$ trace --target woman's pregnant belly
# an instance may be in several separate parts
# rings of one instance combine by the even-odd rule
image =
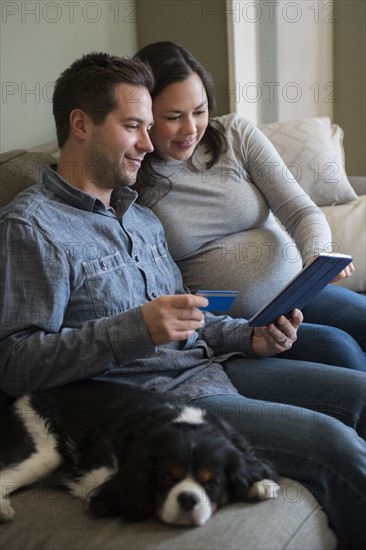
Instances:
[[[239,294],[228,314],[234,317],[248,318],[267,302],[291,279],[302,269],[302,260],[299,252],[290,237],[276,222],[269,227],[257,228],[234,234],[209,243],[191,256],[177,262],[182,272],[185,285],[193,292],[202,289],[238,290]]]

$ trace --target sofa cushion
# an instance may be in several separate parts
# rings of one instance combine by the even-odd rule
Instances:
[[[341,204],[323,207],[321,208],[324,213],[331,228],[333,247],[336,252],[350,254],[353,258],[353,262],[356,269],[350,278],[342,280],[337,284],[358,292],[366,292],[366,263],[365,259],[366,241],[366,194],[347,204]]]
[[[55,158],[48,152],[43,152],[31,151],[23,149],[17,149],[0,154],[0,207],[11,201],[18,193],[36,182],[40,179],[44,165],[55,162]]]
[[[344,203],[357,199],[356,194],[347,178],[344,167],[343,132],[339,126],[333,125],[328,117],[321,117],[298,120],[293,120],[264,124],[258,126],[273,144],[291,172],[301,186],[318,206],[324,206],[339,203]]]
[[[93,518],[88,512],[82,502],[60,489],[47,487],[39,484],[18,493],[11,498],[16,514],[14,521],[1,527],[1,539],[2,547],[8,550],[51,550],[63,548],[97,550],[109,550],[125,548],[131,550],[153,549],[157,550],[208,549],[220,550],[224,548],[230,550],[253,549],[334,549],[336,545],[336,538],[328,526],[326,515],[309,491],[298,483],[287,479],[281,479],[281,494],[278,499],[252,504],[240,504],[225,506],[201,527],[176,527],[163,524],[156,520],[150,520],[138,523],[129,523],[116,518]]]

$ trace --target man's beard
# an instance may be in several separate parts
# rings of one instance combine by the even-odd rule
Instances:
[[[118,187],[133,185],[136,180],[136,172],[134,171],[128,172],[122,162],[113,161],[109,160],[105,155],[95,148],[91,148],[88,152],[84,169],[86,171],[85,176],[96,186],[103,189],[114,189]]]

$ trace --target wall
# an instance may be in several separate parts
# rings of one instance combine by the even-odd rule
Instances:
[[[263,2],[227,0],[229,45],[234,53],[230,74],[231,88],[235,85],[238,91],[236,98],[232,98],[231,108],[258,123],[297,118],[333,115],[333,101],[327,99],[324,87],[329,86],[333,79],[332,46],[332,1],[327,2],[329,13],[321,11],[321,3],[305,1],[269,1]]]
[[[278,44],[277,55],[279,88],[278,120],[285,120],[296,118],[327,116],[333,119],[333,109],[337,96],[333,73],[333,60],[332,56],[333,40],[333,24],[335,18],[331,1],[303,2],[279,2],[277,23],[277,40]]]
[[[345,131],[344,144],[346,151],[346,165],[347,173],[354,175],[366,175],[366,49],[366,2],[362,0],[338,0],[336,4],[337,10],[336,16],[337,20],[334,26],[334,77],[339,89],[339,101],[335,103],[334,114],[334,119]]]
[[[229,0],[113,0],[6,1],[1,1],[1,113],[0,150],[35,145],[55,138],[51,108],[52,83],[61,71],[82,53],[97,49],[130,56],[147,43],[158,40],[175,40],[187,46],[211,72],[216,86],[219,114],[236,110],[258,122],[305,116],[329,115],[344,128],[347,170],[351,174],[365,175],[365,100],[366,2],[362,0],[335,0],[334,9],[330,0],[265,1]],[[256,88],[247,86],[252,82],[257,85],[262,95],[258,102],[255,97]],[[293,101],[299,88],[302,94],[301,101]],[[290,86],[291,81],[301,87]]]
[[[61,71],[71,64],[74,59],[93,50],[106,51],[110,53],[130,56],[136,51],[136,7],[133,0],[65,1],[28,1],[1,1],[1,8],[1,124],[0,143],[1,151],[26,146],[33,146],[55,139],[51,100],[53,89],[53,83]]]
[[[217,114],[223,114],[229,112],[228,67],[226,21],[225,12],[225,0],[136,0],[137,12],[137,31],[138,49],[152,42],[166,40],[180,43],[189,49],[209,71],[213,78],[217,99]]]
[[[351,175],[366,175],[366,123],[366,0],[270,0],[263,2],[247,0],[227,0],[226,10],[228,17],[228,48],[232,56],[229,73],[229,88],[237,88],[237,95],[231,96],[230,110],[234,110],[258,123],[317,116],[328,116],[343,128],[345,135],[344,142],[347,173]]]

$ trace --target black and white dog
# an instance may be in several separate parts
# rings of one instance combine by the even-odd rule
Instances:
[[[81,381],[59,388],[39,392],[19,398],[3,412],[0,431],[0,477],[1,481],[0,516],[1,521],[10,521],[15,514],[9,500],[10,493],[56,472],[58,483],[68,488],[72,494],[87,501],[92,512],[98,516],[120,516],[129,520],[141,520],[154,516],[169,524],[188,525],[203,525],[219,507],[227,503],[251,500],[263,500],[276,497],[279,487],[276,482],[277,477],[273,466],[255,456],[246,440],[228,424],[214,415],[196,407],[178,403],[165,395],[128,385],[94,381]]]

